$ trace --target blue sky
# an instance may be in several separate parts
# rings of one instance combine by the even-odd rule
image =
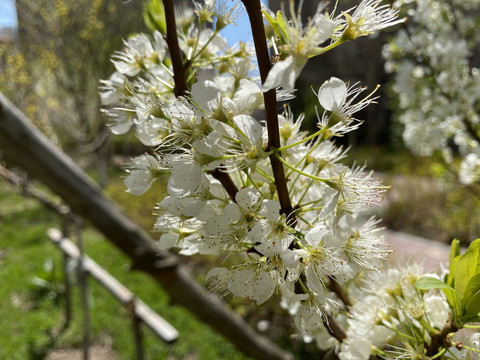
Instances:
[[[242,17],[236,21],[237,26],[233,25],[228,26],[222,30],[221,35],[227,39],[229,44],[232,45],[240,41],[247,42],[252,40],[252,35],[249,22],[248,21],[248,16],[245,10]],[[262,0],[262,3],[268,4],[268,0]]]
[[[7,27],[16,27],[17,21],[16,11],[15,6],[15,0],[0,0],[0,28]]]

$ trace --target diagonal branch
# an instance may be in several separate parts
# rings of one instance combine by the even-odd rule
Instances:
[[[249,16],[260,73],[262,84],[264,83],[272,66],[269,55],[260,4],[260,0],[242,0]],[[263,93],[265,107],[268,136],[268,145],[266,150],[277,149],[281,147],[278,120],[276,94],[276,90],[273,89]],[[271,154],[270,159],[282,213],[286,214],[292,223],[294,222],[293,214],[293,210],[287,187],[287,182],[283,166],[279,159],[276,158],[275,154]]]
[[[115,203],[104,196],[101,189],[89,179],[87,175],[68,157],[58,149],[16,108],[0,93],[0,150],[8,163],[15,164],[25,169],[32,176],[42,181],[64,200],[74,212],[88,221],[117,247],[129,257],[135,268],[144,271],[168,292],[173,302],[186,307],[200,319],[227,338],[248,356],[258,359],[273,360],[291,360],[292,356],[261,335],[252,330],[239,315],[230,311],[222,301],[212,294],[206,294],[205,289],[198,284],[188,270],[187,266],[178,261],[176,257],[167,252],[161,252],[157,249],[153,240],[137,225],[119,210]]]

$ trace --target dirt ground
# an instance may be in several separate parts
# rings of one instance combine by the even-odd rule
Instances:
[[[44,360],[83,360],[83,349],[55,349],[50,352]],[[114,360],[118,359],[117,353],[113,351],[110,347],[106,346],[92,345],[89,350],[89,360]]]

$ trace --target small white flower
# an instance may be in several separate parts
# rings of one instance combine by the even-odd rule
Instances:
[[[287,55],[285,59],[279,61],[272,67],[262,88],[263,92],[282,86],[284,90],[290,91],[294,90],[295,82],[309,58],[319,53],[320,49],[320,45],[330,38],[335,28],[335,23],[322,13],[326,5],[320,2],[316,12],[305,27],[302,25],[300,15],[292,14],[292,21],[286,25],[287,40],[285,45],[280,45],[280,49],[282,53]],[[269,17],[275,17],[273,14]]]
[[[382,0],[363,0],[355,9],[351,17],[348,13],[350,10],[344,13],[345,20],[341,19],[337,22],[341,25],[345,23],[345,27],[340,37],[345,41],[356,39],[357,37],[372,34],[376,31],[399,24],[405,21],[405,19],[398,19],[398,9],[393,8],[388,5],[383,5],[379,6]]]
[[[328,127],[331,136],[343,134],[356,129],[360,124],[360,120],[354,118],[354,114],[363,109],[370,104],[375,102],[378,97],[371,97],[372,93],[355,103],[356,98],[367,88],[356,87],[357,83],[349,87],[339,78],[333,77],[322,84],[317,95],[320,104],[325,110],[320,120],[319,118],[319,125],[321,128]]]
[[[430,324],[438,329],[442,329],[448,321],[450,314],[450,309],[447,301],[443,293],[428,292],[424,295],[425,311]]]
[[[139,196],[145,193],[151,186],[153,182],[159,174],[166,171],[161,165],[159,159],[151,155],[145,154],[133,159],[127,170],[129,174],[124,181],[129,193]]]

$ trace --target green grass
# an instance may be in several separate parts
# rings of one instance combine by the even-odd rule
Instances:
[[[82,316],[79,289],[74,287],[74,320],[66,330],[62,329],[64,318],[62,259],[61,253],[46,236],[46,230],[50,227],[60,227],[60,219],[40,206],[35,200],[25,199],[14,192],[4,183],[0,182],[0,319],[0,359],[42,359],[50,349],[80,347],[82,340]],[[92,229],[88,228],[84,232],[84,244],[86,253],[100,264],[180,331],[180,338],[172,345],[165,344],[148,329],[143,326],[145,359],[247,359],[228,342],[194,317],[184,308],[170,305],[168,295],[145,274],[127,271],[128,259]],[[127,312],[117,300],[92,279],[89,279],[92,339],[95,344],[110,345],[119,355],[119,359],[131,359],[136,358],[130,319]],[[46,287],[41,289],[31,284],[34,276],[51,278]],[[53,264],[53,270],[45,271],[44,266],[48,260]]]

